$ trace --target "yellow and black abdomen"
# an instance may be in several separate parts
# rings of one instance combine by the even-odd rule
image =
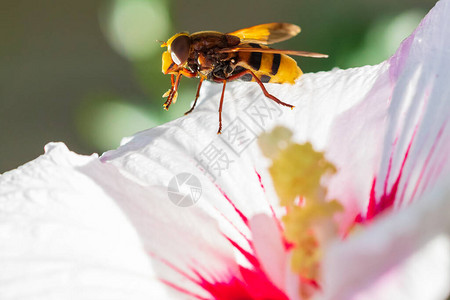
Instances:
[[[238,61],[236,65],[253,71],[260,80],[265,83],[288,83],[293,84],[297,78],[299,78],[303,73],[297,64],[295,60],[285,54],[253,52],[238,52],[237,59]],[[247,45],[253,48],[260,48],[265,47],[258,44],[251,43]],[[250,77],[241,79],[248,81]]]

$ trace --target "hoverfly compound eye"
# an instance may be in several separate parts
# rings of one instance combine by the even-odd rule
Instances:
[[[175,64],[180,65],[184,64],[187,60],[189,56],[190,48],[190,38],[186,35],[180,35],[173,40],[170,46],[170,50],[172,59],[175,63]]]

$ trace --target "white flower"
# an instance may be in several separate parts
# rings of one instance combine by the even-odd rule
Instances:
[[[105,153],[102,157],[78,155],[69,151],[63,144],[48,144],[44,156],[0,176],[0,299],[300,299],[306,295],[327,299],[443,299],[450,293],[450,160],[450,55],[450,0],[441,0],[412,35],[404,41],[395,55],[381,65],[303,75],[295,85],[267,85],[268,91],[295,107],[294,111],[275,105],[264,97],[256,84],[236,82],[227,84],[223,113],[223,135],[216,136],[218,119],[217,110],[222,86],[204,83],[198,107],[192,114],[162,126],[138,133],[116,150]],[[323,182],[329,199],[339,199],[345,210],[336,217],[340,236],[325,247],[320,280],[312,285],[290,269],[290,249],[286,245],[280,220],[286,211],[280,206],[268,169],[270,161],[262,155],[254,138],[277,124],[292,129],[294,142],[311,142],[315,149],[323,152],[338,172]],[[167,186],[174,177],[174,185],[191,188],[191,198],[181,199]],[[196,200],[195,206],[183,207],[175,205],[171,199],[178,204]],[[184,183],[183,179],[198,178],[200,185],[195,181]]]

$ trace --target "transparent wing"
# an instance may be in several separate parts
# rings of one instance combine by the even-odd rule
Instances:
[[[237,47],[233,48],[226,48],[218,50],[217,52],[221,53],[240,52],[249,52],[270,53],[275,53],[291,55],[307,57],[322,58],[327,58],[328,56],[329,55],[319,53],[304,51],[289,50],[285,50],[266,48],[261,48],[241,47]]]
[[[287,23],[267,23],[246,28],[231,32],[227,34],[236,36],[240,38],[241,42],[248,43],[257,43],[266,45],[275,43],[283,41],[291,38],[297,35],[300,31],[300,27],[296,25]]]

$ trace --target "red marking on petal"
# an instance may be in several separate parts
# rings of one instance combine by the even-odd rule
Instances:
[[[390,175],[390,174],[392,167],[392,162],[393,154],[391,154],[391,156],[389,160],[389,163],[387,173],[384,184],[384,194],[388,193],[387,192],[388,183]],[[375,183],[375,179],[374,177],[374,181]],[[373,185],[372,188],[373,190]],[[372,194],[372,191],[371,192]]]
[[[193,265],[196,267],[187,267],[191,271],[186,271],[167,260],[154,254],[149,253],[155,258],[190,282],[202,289],[211,295],[211,297],[206,297],[194,291],[190,290],[177,281],[176,282],[165,279],[159,279],[166,285],[182,293],[195,299],[204,300],[209,300],[213,299],[222,300],[236,299],[281,300],[286,300],[290,299],[286,295],[280,288],[273,284],[262,268],[261,263],[254,253],[255,251],[252,241],[239,231],[248,243],[251,250],[246,250],[235,241],[225,235],[224,236],[235,250],[242,254],[248,262],[250,267],[237,266],[237,268],[225,270],[219,274],[207,274],[204,269],[202,272],[199,265],[192,262],[186,262],[186,266]],[[217,186],[219,190],[239,215],[244,223],[248,226],[248,219],[233,203],[229,197]]]
[[[215,208],[218,213],[233,227],[245,240],[249,241],[249,239],[235,224],[220,211],[216,208]]]
[[[173,264],[162,258],[154,256],[170,268],[207,292],[212,296],[210,297],[205,297],[166,279],[161,279],[161,282],[176,290],[199,300],[209,300],[213,299],[218,300],[241,299],[276,300],[289,300],[285,293],[272,283],[268,277],[262,269],[259,261],[255,255],[245,250],[230,238],[226,237],[233,247],[236,249],[247,259],[251,266],[250,268],[239,266],[237,272],[229,270],[219,276],[212,276],[208,279],[197,270],[191,267],[194,277]]]
[[[265,192],[265,188],[262,182],[262,179],[260,174],[255,170],[255,172],[257,176],[261,187],[264,192]]]
[[[244,223],[248,226],[248,219],[236,206],[233,202],[223,190],[216,184],[217,189],[218,189],[225,198],[232,206],[234,209],[238,214]]]
[[[444,130],[447,122],[445,122],[438,132],[436,139],[431,148],[430,151],[427,156],[420,173],[419,177],[415,186],[414,189],[413,193],[410,199],[410,203],[414,198],[416,193],[419,186],[428,167],[431,159],[433,155],[434,154],[438,144],[441,139]],[[429,181],[428,180],[425,182],[424,189],[427,186]],[[428,178],[430,178],[432,174],[430,174]]]
[[[202,278],[200,284],[205,290],[209,292],[214,300],[229,300],[233,299],[246,300],[287,300],[289,299],[284,292],[283,292],[272,283],[261,269],[248,269],[240,266],[240,278],[232,275],[227,281],[219,282],[211,282]]]
[[[372,217],[376,215],[377,211],[377,204],[375,191],[376,183],[377,182],[376,177],[373,180],[371,189],[370,194],[369,202],[367,211],[366,218],[370,220]]]
[[[271,211],[272,217],[275,221],[280,232],[283,233],[284,231],[283,226],[279,218],[277,218],[275,211],[273,207],[269,201],[267,197],[266,199],[267,203],[268,204]],[[257,176],[260,183],[261,187],[265,193],[265,189],[264,186],[262,182],[262,178],[260,174],[255,170],[255,172]],[[283,237],[286,250],[292,248],[292,244],[286,240],[285,241],[284,234],[282,234]]]
[[[249,252],[245,250],[239,245],[236,242],[225,236],[230,243],[249,261],[253,266],[259,268],[260,266],[258,259],[254,255]],[[249,242],[250,244],[252,249],[254,249],[253,244],[250,240]]]
[[[434,164],[433,168],[431,168],[428,176],[427,177],[422,189],[421,193],[423,193],[428,185],[430,181],[436,181],[438,177],[439,177],[443,170],[448,164],[449,157],[447,153],[446,153],[442,156],[440,161],[439,159],[439,163]]]
[[[367,211],[364,217],[361,213],[357,215],[355,219],[355,223],[364,223],[372,221],[376,217],[392,208],[396,200],[399,201],[397,194],[399,186],[400,180],[402,177],[403,171],[416,133],[416,129],[413,133],[410,143],[409,143],[402,162],[399,172],[395,181],[390,190],[391,191],[387,191],[387,183],[389,176],[391,172],[391,165],[393,154],[392,152],[390,159],[387,173],[384,184],[383,193],[379,199],[376,195],[376,191],[375,190],[377,181],[377,177],[374,177],[372,184],[368,206]],[[402,197],[400,197],[400,201],[403,197],[403,193],[402,192]]]
[[[313,279],[308,278],[301,276],[300,277],[300,281],[305,284],[309,285],[314,288],[318,290],[321,290],[321,287],[317,281]]]
[[[289,300],[285,293],[273,284],[263,270],[257,257],[252,253],[244,249],[234,241],[225,236],[232,246],[242,254],[252,266],[249,268],[239,266],[239,273],[237,274],[229,273],[226,280],[208,280],[200,274],[196,273],[199,278],[199,285],[211,294],[212,299],[222,300],[235,299],[258,299]],[[253,249],[253,244],[249,241],[252,249]]]

